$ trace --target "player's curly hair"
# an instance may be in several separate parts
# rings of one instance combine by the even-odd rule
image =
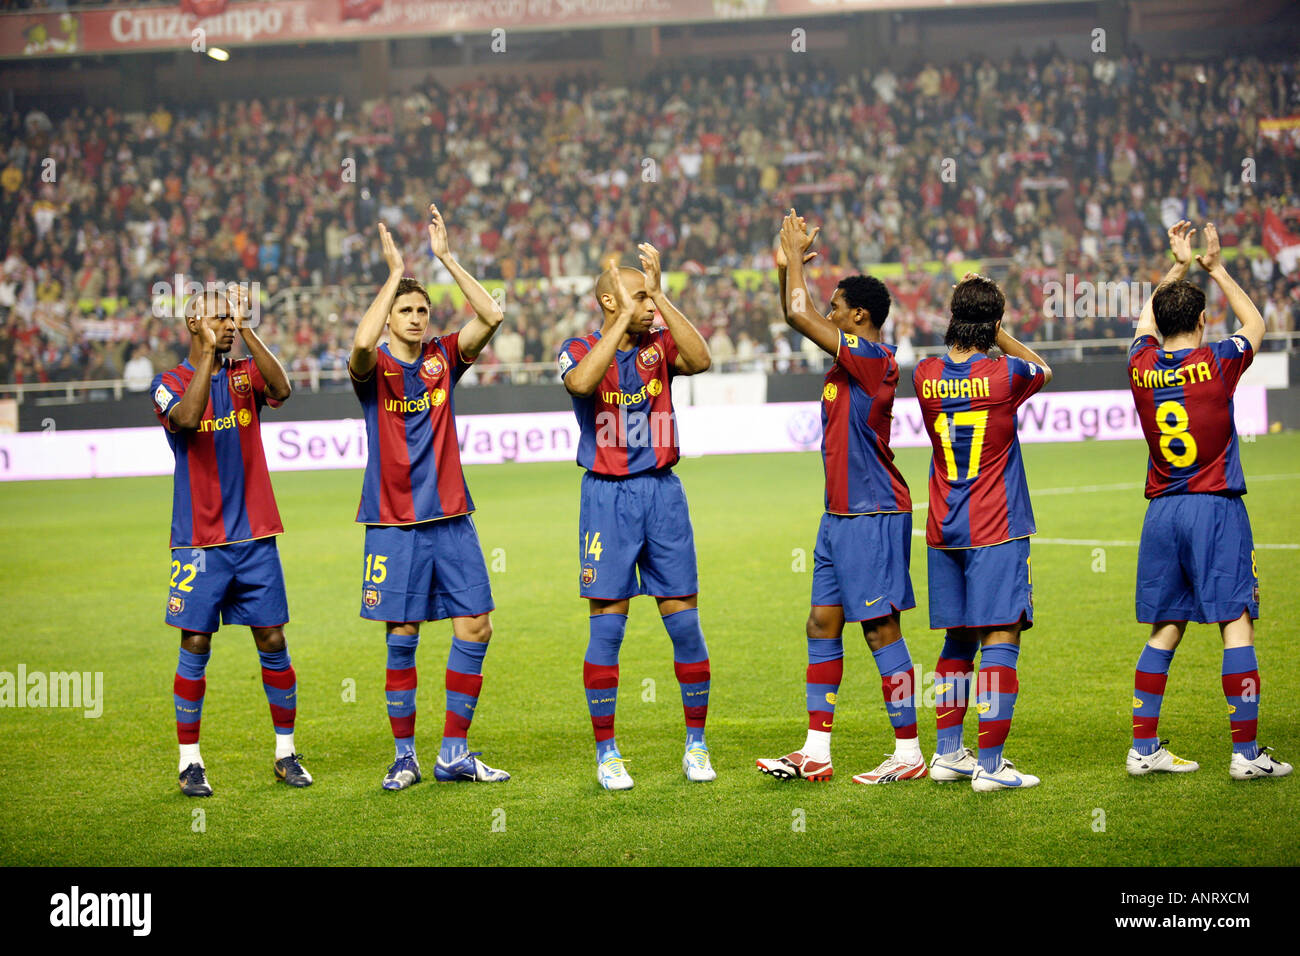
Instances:
[[[394,301],[404,295],[409,293],[416,292],[420,293],[431,304],[430,296],[424,286],[413,277],[409,276],[403,276],[400,280],[394,296]]]
[[[878,329],[884,326],[891,306],[891,297],[887,287],[882,281],[874,277],[859,274],[845,277],[839,281],[837,288],[843,291],[843,300],[850,309],[860,308],[866,310],[873,326]]]
[[[1162,283],[1156,290],[1151,301],[1157,328],[1163,337],[1193,333],[1206,306],[1206,294],[1197,286],[1184,278],[1176,281]]]
[[[954,289],[950,304],[951,317],[944,341],[949,348],[968,349],[985,352],[993,347],[996,341],[998,321],[1002,318],[1005,307],[1005,296],[994,280],[981,275],[974,275],[961,281]]]

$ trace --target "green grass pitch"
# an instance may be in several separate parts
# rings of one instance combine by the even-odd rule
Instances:
[[[293,620],[286,630],[299,682],[298,745],[317,784],[295,792],[272,780],[272,730],[248,629],[226,628],[215,637],[203,722],[203,750],[216,795],[200,802],[178,794],[171,686],[178,635],[162,623],[168,576],[169,478],[2,484],[0,671],[103,671],[105,702],[98,720],[69,709],[0,709],[0,862],[11,864],[146,865],[589,865],[718,864],[745,865],[1265,865],[1298,862],[1300,781],[1230,782],[1227,714],[1219,686],[1220,644],[1216,628],[1193,625],[1174,662],[1160,728],[1178,753],[1203,763],[1193,776],[1131,779],[1124,773],[1133,669],[1146,629],[1134,621],[1133,592],[1145,459],[1141,442],[1024,446],[1039,534],[1032,548],[1037,624],[1025,637],[1019,699],[1007,755],[1044,781],[1035,791],[984,795],[927,780],[868,789],[850,782],[892,746],[877,673],[858,629],[846,631],[846,672],[837,713],[832,783],[779,782],[758,773],[753,760],[794,750],[804,736],[803,674],[812,546],[823,499],[818,454],[688,459],[678,469],[690,500],[701,570],[701,610],[714,673],[708,735],[719,780],[691,785],[681,776],[682,715],[669,644],[650,599],[634,600],[623,651],[618,737],[637,787],[622,794],[599,790],[580,675],[587,634],[585,604],[577,598],[578,468],[570,464],[468,468],[497,603],[483,695],[469,742],[515,778],[505,785],[422,785],[395,795],[378,787],[393,750],[383,701],[384,651],[381,626],[357,618],[363,531],[354,524],[359,472],[285,473],[273,477],[287,532],[280,540]],[[1297,650],[1300,435],[1280,433],[1242,446],[1255,534],[1257,551],[1264,610],[1257,632],[1262,674],[1261,740],[1292,761],[1300,757],[1300,671],[1292,664]],[[427,625],[421,650],[418,743],[429,772],[441,730],[448,624]],[[942,638],[927,629],[924,542],[917,537],[911,562],[919,609],[903,615],[903,629],[920,675],[933,667]],[[898,457],[918,503],[925,502],[926,451],[910,449]],[[933,709],[920,711],[921,742],[928,759],[934,745]]]

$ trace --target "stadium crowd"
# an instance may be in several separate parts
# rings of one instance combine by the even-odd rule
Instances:
[[[567,277],[592,277],[611,254],[632,262],[635,242],[649,240],[687,281],[676,300],[707,336],[720,367],[749,367],[775,352],[778,371],[813,360],[782,322],[771,268],[774,237],[786,206],[822,226],[816,276],[825,298],[841,274],[901,263],[901,274],[885,276],[895,298],[887,338],[920,347],[941,342],[949,275],[973,259],[1005,284],[1008,325],[1028,341],[1128,338],[1140,300],[1123,315],[1053,304],[1051,285],[1156,282],[1165,269],[1165,229],[1179,218],[1216,222],[1225,247],[1239,251],[1232,269],[1275,330],[1292,330],[1300,310],[1300,273],[1285,275],[1260,247],[1263,209],[1300,207],[1295,140],[1260,136],[1260,118],[1300,113],[1300,61],[1167,62],[1136,56],[1070,60],[1051,50],[1035,56],[853,72],[761,70],[745,62],[668,68],[631,87],[575,76],[552,81],[499,80],[446,88],[432,80],[406,93],[360,104],[339,99],[222,101],[197,111],[159,102],[147,114],[81,109],[53,116],[39,110],[0,118],[0,326],[0,383],[126,379],[145,389],[153,372],[173,366],[189,347],[183,324],[170,316],[173,278],[260,283],[263,338],[301,375],[344,367],[355,325],[381,277],[375,222],[384,220],[402,245],[410,272],[434,284],[449,279],[427,252],[425,209],[433,199],[447,215],[454,250],[473,275],[506,283],[507,324],[480,361],[479,380],[501,378],[494,365],[552,361],[560,341],[599,323],[594,304]],[[432,325],[446,328],[461,321],[450,298],[438,301]],[[1227,310],[1211,286],[1216,332]]]

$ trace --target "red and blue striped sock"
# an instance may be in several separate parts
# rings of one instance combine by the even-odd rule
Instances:
[[[195,745],[199,744],[202,710],[206,687],[205,670],[212,653],[195,654],[182,647],[179,651],[179,658],[173,686],[173,694],[178,743],[182,745]]]
[[[596,743],[598,760],[602,760],[609,751],[617,751],[614,728],[619,678],[619,653],[624,636],[627,618],[625,614],[604,613],[591,615],[589,621],[589,642],[584,660],[583,677],[586,698]]]
[[[663,616],[663,624],[673,644],[675,674],[680,686],[686,727],[686,748],[705,744],[705,729],[711,683],[710,665],[707,648],[700,623],[698,608],[690,608]]]
[[[406,635],[389,632],[386,636],[387,653],[385,691],[387,710],[394,739],[396,757],[415,754],[414,735],[417,710],[417,672],[415,660],[419,634]]]
[[[275,754],[277,759],[296,753],[293,738],[297,706],[296,675],[286,646],[277,651],[259,651],[264,691],[269,705],[276,738]]]
[[[830,734],[833,728],[834,712],[837,701],[838,690],[843,678],[843,645],[841,637],[831,638],[808,638],[808,664],[806,670],[806,703],[809,731]]]
[[[453,637],[446,669],[446,709],[443,738],[439,755],[441,761],[448,764],[468,751],[467,735],[477,706],[483,680],[482,667],[488,646],[487,642],[472,642]]]
[[[1132,713],[1133,729],[1133,748],[1141,755],[1146,756],[1155,753],[1159,748],[1158,723],[1169,670],[1174,653],[1173,649],[1163,649],[1147,644],[1143,648],[1136,666]]]
[[[976,698],[976,707],[978,715],[978,757],[980,765],[987,773],[996,771],[1001,762],[1003,749],[1012,721],[1018,690],[1017,662],[1020,649],[1018,645],[1006,643],[986,645],[981,652]]]
[[[915,704],[915,680],[913,663],[905,641],[901,639],[872,652],[881,677],[882,691],[887,713],[898,741],[916,741],[918,737]]]
[[[1231,738],[1234,753],[1239,753],[1249,761],[1260,756],[1257,741],[1257,726],[1260,692],[1260,677],[1258,672],[1256,652],[1253,646],[1227,648],[1224,649],[1221,680],[1224,693],[1229,707]]]
[[[963,726],[970,699],[970,685],[973,674],[973,662],[978,646],[977,642],[946,639],[935,667],[937,753],[941,755],[953,754],[963,749]]]

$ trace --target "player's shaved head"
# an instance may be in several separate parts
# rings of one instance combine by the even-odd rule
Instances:
[[[1163,337],[1189,334],[1195,331],[1206,304],[1206,295],[1199,287],[1185,279],[1160,284],[1153,295],[1152,307],[1157,328]]]
[[[621,282],[627,289],[630,296],[644,287],[645,276],[640,270],[629,267],[619,267],[618,274]],[[608,295],[616,297],[617,293],[614,284],[615,280],[608,270],[604,270],[598,278],[595,287],[595,294],[602,307],[605,307],[604,296]]]

